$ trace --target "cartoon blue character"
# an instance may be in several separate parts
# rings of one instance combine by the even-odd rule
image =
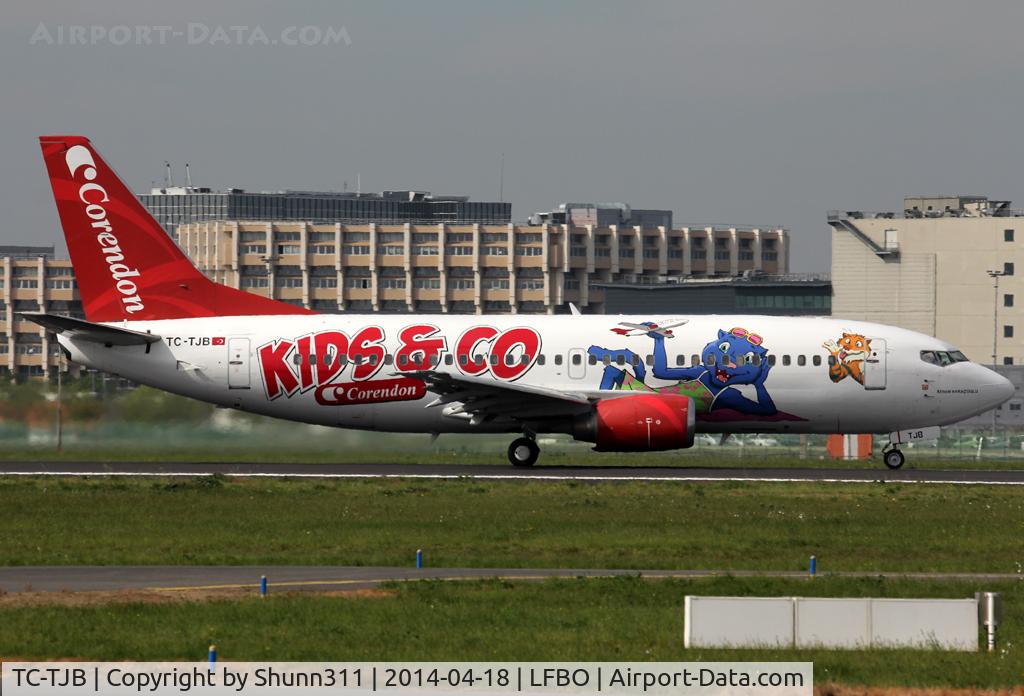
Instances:
[[[761,336],[738,327],[727,332],[719,330],[717,339],[710,342],[704,347],[701,358],[702,364],[689,367],[669,367],[665,347],[666,332],[648,321],[643,324],[653,329],[645,334],[654,340],[654,347],[652,372],[657,379],[677,381],[673,386],[652,387],[645,384],[646,369],[641,358],[629,350],[612,350],[592,345],[588,352],[599,360],[632,365],[636,376],[612,364],[605,366],[600,389],[622,389],[684,395],[692,398],[699,416],[720,409],[731,409],[742,414],[766,417],[775,416],[778,412],[765,384],[771,365]],[[758,400],[749,399],[736,389],[736,385],[753,385]]]

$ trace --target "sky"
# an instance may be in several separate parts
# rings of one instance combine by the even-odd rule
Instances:
[[[792,230],[791,271],[828,272],[830,265],[829,229],[824,221],[828,209],[898,210],[904,195],[961,193],[1024,202],[1021,179],[1024,47],[1024,2],[885,1],[774,1],[662,2],[437,0],[430,2],[195,2],[49,2],[6,0],[0,8],[0,206],[5,217],[0,244],[64,244],[36,139],[41,134],[85,134],[136,192],[162,182],[167,159],[180,185],[188,161],[194,185],[222,188],[349,190],[417,189],[497,200],[504,156],[503,192],[516,221],[565,201],[624,201],[636,207],[672,208],[677,227],[688,223],[779,225]]]

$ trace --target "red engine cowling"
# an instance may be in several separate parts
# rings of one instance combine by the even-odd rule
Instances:
[[[590,414],[578,420],[573,430],[574,436],[578,439],[597,443],[595,449],[601,451],[649,451],[687,448],[693,445],[695,433],[695,408],[691,398],[682,395],[660,394],[638,394],[600,400]]]

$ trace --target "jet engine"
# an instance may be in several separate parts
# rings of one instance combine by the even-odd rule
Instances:
[[[692,398],[683,395],[641,393],[634,395],[609,398],[597,402],[590,413],[577,417],[573,424],[572,433],[575,439],[595,443],[597,451],[651,451],[687,448],[693,446],[695,433],[695,408]]]

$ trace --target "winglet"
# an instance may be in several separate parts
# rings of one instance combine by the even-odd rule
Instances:
[[[573,316],[580,316],[581,314],[580,309],[572,302],[568,303],[570,311]]]

